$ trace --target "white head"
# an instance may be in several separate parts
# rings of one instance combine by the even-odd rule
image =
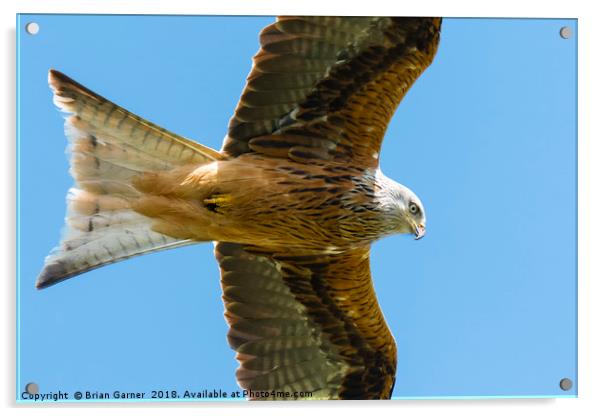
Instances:
[[[420,239],[425,235],[426,229],[426,217],[423,205],[419,198],[408,188],[388,178],[378,169],[376,178],[380,188],[376,195],[378,199],[391,233],[411,233],[415,235],[415,239]]]

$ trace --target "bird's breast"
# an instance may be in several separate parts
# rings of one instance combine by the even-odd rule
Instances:
[[[244,234],[244,238],[251,241],[239,241],[252,244],[297,246],[301,249],[336,252],[351,246],[368,243],[381,237],[383,233],[382,218],[375,195],[377,185],[372,176],[362,170],[340,166],[326,166],[301,164],[262,159],[261,163],[219,162],[223,166],[217,170],[214,193],[227,196],[227,209],[221,212],[231,221],[231,227],[235,227]]]

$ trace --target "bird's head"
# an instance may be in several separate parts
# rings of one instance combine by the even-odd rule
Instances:
[[[381,189],[376,193],[384,213],[391,228],[392,233],[414,234],[416,240],[420,239],[426,234],[426,217],[424,208],[422,203],[415,193],[408,188],[388,178],[381,173],[376,177]]]
[[[409,192],[408,193],[407,203],[405,211],[406,220],[409,227],[409,233],[414,233],[416,240],[420,239],[426,234],[426,218],[423,205],[419,199],[413,192],[406,188]]]

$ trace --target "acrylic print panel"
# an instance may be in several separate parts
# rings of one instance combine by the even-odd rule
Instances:
[[[385,238],[373,244],[371,258],[372,275],[377,298],[397,345],[397,367],[393,398],[480,397],[561,397],[577,395],[576,350],[576,20],[551,19],[443,19],[439,49],[432,64],[404,97],[386,132],[380,162],[383,173],[419,194],[428,216],[428,234],[418,242],[404,234]],[[65,195],[72,184],[61,115],[54,105],[47,81],[50,67],[60,71],[101,95],[162,127],[219,150],[258,46],[258,32],[275,19],[271,17],[47,15],[19,15],[17,21],[18,45],[18,401],[31,402],[35,388],[47,400],[88,400],[123,400],[113,392],[132,393],[126,400],[199,400],[215,392],[241,393],[235,377],[237,363],[227,341],[219,273],[212,244],[194,245],[137,257],[93,270],[41,291],[33,286],[47,256],[59,242],[65,215]],[[37,22],[38,33],[28,35],[25,26]]]

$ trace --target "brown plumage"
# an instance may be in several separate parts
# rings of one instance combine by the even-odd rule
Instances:
[[[241,365],[236,375],[242,388],[263,392],[290,392],[270,398],[296,398],[294,392],[312,392],[312,398],[389,399],[395,382],[396,347],[376,300],[369,268],[370,243],[394,232],[424,235],[425,215],[419,199],[408,189],[385,177],[378,168],[380,147],[387,125],[402,97],[435,56],[439,38],[441,18],[282,17],[261,32],[260,47],[220,153],[176,135],[130,113],[53,70],[48,77],[58,106],[71,114],[66,121],[67,136],[71,139],[72,174],[77,184],[68,197],[67,236],[49,257],[36,285],[41,288],[103,265],[148,252],[205,241],[216,241],[215,251],[222,273],[221,280],[229,330],[228,339]]]

